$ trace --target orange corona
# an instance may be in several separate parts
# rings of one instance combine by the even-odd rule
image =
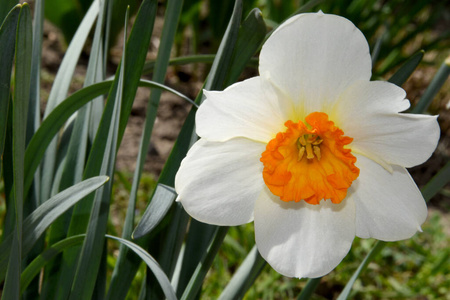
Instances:
[[[314,112],[305,117],[305,124],[301,121],[295,123],[289,120],[284,124],[288,129],[284,132],[280,132],[267,145],[260,159],[264,166],[263,178],[270,191],[284,201],[299,201],[303,200],[310,204],[318,204],[323,199],[329,199],[334,203],[339,203],[344,199],[351,184],[359,175],[359,169],[355,166],[356,158],[351,154],[351,150],[343,147],[352,142],[352,138],[344,136],[344,132],[330,121],[327,114],[320,112]]]

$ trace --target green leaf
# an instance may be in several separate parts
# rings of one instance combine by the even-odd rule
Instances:
[[[267,29],[260,10],[255,7],[249,14],[240,27],[236,43],[236,45],[232,54],[231,63],[232,68],[230,70],[225,81],[225,86],[228,86],[232,84],[236,81],[250,59],[260,47],[265,38]]]
[[[52,112],[43,122],[29,143],[25,155],[25,174],[28,174],[25,178],[25,192],[29,189],[33,180],[33,175],[37,168],[44,154],[45,150],[54,136],[68,119],[74,113],[84,105],[97,97],[106,93],[109,91],[112,85],[113,81],[107,80],[84,88],[79,90],[70,96],[55,108]],[[159,88],[170,92],[192,103],[192,100],[180,93],[166,86],[147,80],[140,80],[139,86],[153,88]]]
[[[40,122],[40,81],[42,44],[43,26],[44,18],[43,14],[44,6],[44,0],[36,0],[34,7],[34,17],[33,36],[32,57],[31,72],[30,95],[29,110],[28,115],[30,120],[27,125],[27,144],[39,126]]]
[[[426,201],[429,201],[434,196],[449,182],[450,182],[450,161],[448,161],[444,167],[435,175],[433,177],[421,190],[423,196]]]
[[[195,299],[202,285],[204,279],[227,233],[229,227],[221,226],[216,228],[216,232],[213,239],[200,263],[199,263],[190,280],[181,298],[182,300],[186,300]]]
[[[88,179],[77,184],[57,194],[41,205],[26,218],[23,223],[23,255],[26,255],[28,251],[32,248],[34,244],[50,225],[62,214],[79,201],[100,187],[110,179],[105,176],[100,176]],[[9,235],[0,246],[0,281],[4,278],[6,270],[6,265],[9,255],[9,251],[13,237],[12,235]]]
[[[106,237],[110,238],[118,241],[125,245],[131,249],[144,261],[155,276],[159,283],[163,291],[166,298],[168,299],[172,299],[176,300],[177,298],[168,278],[155,259],[142,248],[138,245],[130,241],[117,237],[106,235]]]
[[[172,66],[183,65],[193,63],[205,63],[212,64],[214,60],[215,56],[214,54],[200,54],[198,55],[193,55],[173,58],[169,60],[169,65]],[[153,72],[156,62],[155,60],[151,60],[146,62],[143,69],[142,75],[147,75]]]
[[[53,184],[53,189],[59,191],[81,181],[84,171],[88,148],[90,130],[97,131],[96,122],[90,120],[93,106],[100,107],[99,114],[97,118],[99,121],[103,107],[103,97],[100,96],[82,107],[77,113],[68,143],[60,142],[60,149],[64,144],[68,148],[63,163],[59,165],[58,169],[61,174],[59,184],[55,180]],[[96,24],[95,32],[90,52],[89,61],[83,86],[85,87],[91,85],[97,81],[103,80],[103,50],[102,43],[105,13],[105,1],[101,1],[100,5],[98,17]],[[44,278],[41,290],[40,297],[46,299],[53,299],[57,290],[53,288],[58,284],[60,261],[60,257],[47,266],[44,272]],[[52,226],[47,242],[52,244],[64,238],[67,234],[67,229],[71,214],[71,210],[58,219]],[[94,110],[95,114],[98,111]]]
[[[22,292],[26,289],[33,279],[41,272],[42,268],[46,266],[50,262],[59,254],[66,249],[80,244],[84,241],[85,235],[86,234],[74,236],[61,240],[49,247],[42,253],[35,258],[26,268],[22,273],[20,283]]]
[[[89,220],[87,231],[87,235],[83,244],[69,299],[88,299],[92,298],[99,270],[103,256],[104,242],[108,220],[109,207],[112,190],[112,182],[109,182],[106,186],[98,191],[95,196]],[[105,150],[102,159],[100,174],[106,174],[113,178],[117,152],[120,116],[124,85],[124,71],[126,67],[127,44],[125,44],[119,71],[116,75],[113,86],[117,86],[115,94],[111,94],[108,98],[109,102],[114,101],[114,106],[113,113],[110,121]],[[127,27],[129,12],[127,12],[125,19],[124,39],[126,39],[127,33]]]
[[[366,269],[368,265],[379,252],[383,249],[386,244],[386,242],[381,241],[377,241],[375,245],[364,259],[350,279],[347,283],[344,289],[341,293],[337,299],[342,300],[347,299],[350,293],[354,283],[361,273],[362,271]]]
[[[234,6],[232,15],[220,45],[215,59],[212,65],[205,88],[205,89],[210,90],[223,90],[225,82],[225,77],[229,70],[234,48],[238,37],[239,29],[242,16],[242,0],[236,0]]]
[[[233,276],[228,284],[221,294],[218,300],[237,299],[243,299],[244,295],[253,284],[263,269],[267,262],[262,258],[257,249],[256,244],[249,253],[239,268]]]
[[[450,74],[450,56],[449,55],[445,61],[442,64],[438,71],[428,86],[423,95],[417,104],[412,111],[412,113],[422,113],[426,111],[428,107],[431,103],[436,95],[442,87],[446,81]]]
[[[53,110],[45,119],[30,141],[25,153],[25,192],[29,189],[33,180],[33,176],[44,155],[45,151],[55,135],[72,114],[94,98],[107,92],[111,86],[112,82],[108,81],[109,82],[104,82],[84,88],[71,95]]]
[[[17,24],[21,7],[19,4],[8,14],[0,29],[0,43],[1,47],[0,56],[0,63],[2,67],[0,69],[0,170],[2,169],[3,155],[6,133],[10,96],[10,92],[11,74],[15,51],[15,42],[16,38]],[[2,9],[5,8],[1,4]]]
[[[45,17],[58,27],[63,33],[65,38],[66,42],[70,42],[75,33],[78,25],[79,25],[85,11],[83,11],[79,0],[66,0],[62,1],[56,0],[46,0],[45,11]]]
[[[83,47],[94,23],[99,11],[99,0],[95,0],[86,14],[76,32],[65,54],[57,73],[50,92],[44,115],[44,119],[48,116],[51,111],[64,99],[66,98],[74,71]],[[57,138],[55,137],[47,148],[41,170],[41,201],[44,201],[49,198],[54,180],[54,170],[56,169],[57,147]]]
[[[322,277],[318,277],[320,278],[310,278],[307,283],[305,287],[302,290],[297,300],[306,300],[310,299],[314,292],[318,286],[320,282]]]
[[[191,278],[196,269],[200,264],[217,230],[217,226],[206,224],[193,219],[191,219],[189,226],[189,230],[186,238],[185,247],[181,264],[181,266],[177,288],[177,294],[180,298],[188,285]]]
[[[153,126],[156,119],[157,111],[161,94],[161,89],[152,89],[146,114],[146,118],[140,144],[130,195],[122,237],[126,239],[130,239],[134,225],[134,218],[138,188],[149,147],[151,134],[153,130]],[[175,34],[181,12],[183,1],[178,1],[170,0],[167,5],[158,53],[153,76],[153,81],[163,83],[165,78],[168,64]],[[124,277],[126,273],[120,272],[124,264],[127,264],[126,258],[129,250],[125,247],[121,246],[118,259],[112,276],[110,288],[108,292],[108,299],[119,299],[126,293],[132,280],[132,276]],[[169,204],[166,211],[170,208]]]
[[[2,23],[7,17],[9,13],[13,10],[14,6],[18,4],[20,2],[17,0],[3,0],[2,3],[2,5],[0,5],[0,23]],[[1,45],[3,45],[2,43]]]
[[[424,51],[422,50],[415,54],[402,65],[391,77],[388,81],[397,85],[397,86],[401,86],[409,77],[414,71],[417,67],[421,61],[424,55]]]
[[[63,251],[71,247],[79,245],[85,238],[85,233],[67,238],[56,243],[51,246],[34,260],[24,271],[21,276],[21,285],[24,289],[29,284],[34,277],[38,275],[42,268],[50,261]],[[151,255],[139,246],[127,240],[109,235],[105,235],[106,238],[115,240],[128,247],[142,259],[156,276],[162,288],[167,299],[177,299],[169,280],[158,264]]]
[[[132,239],[137,239],[147,234],[156,227],[167,213],[174,201],[177,195],[174,189],[165,185],[159,184],[157,187],[155,192],[150,203],[147,207],[139,223],[135,229],[132,234]]]
[[[11,247],[11,253],[9,263],[2,295],[2,299],[19,299],[20,289],[20,284],[21,262],[23,242],[23,223],[24,189],[24,160],[26,140],[27,115],[28,109],[31,62],[32,26],[29,6],[26,3],[22,5],[19,16],[15,52],[15,73],[14,100],[12,106],[13,157],[13,163],[14,181],[13,194],[15,205],[15,229],[13,241]]]
[[[130,34],[127,44],[129,51],[126,58],[127,61],[127,65],[124,71],[124,78],[123,105],[121,113],[119,136],[119,144],[122,139],[130,114],[145,61],[146,58],[155,19],[157,2],[156,0],[143,0]]]

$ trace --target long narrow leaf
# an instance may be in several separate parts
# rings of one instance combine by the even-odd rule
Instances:
[[[86,14],[76,32],[68,48],[59,68],[52,86],[44,115],[44,119],[50,114],[57,105],[66,98],[74,71],[85,42],[97,17],[99,10],[99,0],[95,0]],[[53,181],[54,171],[56,166],[57,148],[57,140],[55,137],[50,144],[46,147],[45,156],[42,167],[40,196],[42,201],[44,201],[49,198],[54,180]]]
[[[310,278],[307,283],[306,285],[301,292],[297,300],[306,300],[310,299],[314,292],[318,286],[321,280],[321,277],[317,278]]]
[[[63,251],[71,247],[81,244],[85,238],[85,234],[81,234],[67,238],[58,242],[50,247],[33,261],[24,271],[21,276],[21,286],[25,288],[47,263]],[[139,246],[127,240],[116,237],[110,235],[106,235],[107,238],[118,241],[128,247],[142,259],[156,276],[164,292],[167,299],[173,300],[177,299],[169,280],[156,261],[143,249]]]
[[[266,264],[266,261],[262,258],[257,249],[256,244],[249,253],[226,287],[220,295],[219,300],[234,299],[242,299],[247,291],[251,286],[259,275],[262,270]]]
[[[411,112],[415,113],[423,113],[428,107],[431,103],[434,98],[446,81],[450,74],[450,56],[449,55],[445,61],[442,64],[438,71],[428,86],[420,100]]]
[[[12,67],[14,58],[17,23],[21,7],[22,6],[16,6],[8,15],[0,28],[0,43],[1,47],[0,56],[0,63],[2,67],[0,69],[0,169],[2,169],[4,144],[5,142],[9,106],[10,96],[10,87]]]
[[[131,249],[140,257],[141,257],[153,273],[157,279],[163,291],[166,298],[168,299],[172,299],[176,300],[177,298],[173,289],[166,275],[154,258],[150,256],[147,252],[138,245],[135,244],[130,241],[120,238],[108,235],[106,237],[119,241]]]
[[[105,176],[100,176],[88,179],[77,184],[57,194],[41,205],[26,218],[23,223],[23,255],[27,254],[37,240],[54,221],[62,214],[79,201],[100,187],[110,179]],[[0,281],[4,278],[6,270],[6,266],[9,255],[9,249],[11,248],[12,234],[0,245]]]
[[[35,258],[26,268],[21,275],[21,279],[20,283],[22,293],[26,289],[33,279],[40,273],[42,268],[46,266],[46,264],[50,262],[59,254],[64,250],[73,246],[78,245],[82,243],[85,237],[84,233],[83,235],[78,235],[67,238],[60,241],[47,248],[44,252]]]
[[[367,266],[376,255],[383,249],[386,244],[386,242],[381,241],[377,241],[375,245],[364,259],[350,279],[347,283],[344,289],[341,293],[338,298],[338,300],[342,300],[347,299],[350,293],[354,283],[359,276],[363,270],[365,270]]]
[[[8,13],[10,13],[10,10],[12,10],[14,6],[18,4],[19,1],[17,0],[3,0],[2,3],[2,5],[0,5],[0,23],[4,21],[7,17]]]
[[[108,92],[114,81],[108,80],[84,88],[76,92],[69,97],[55,108],[52,112],[43,122],[33,137],[28,146],[25,155],[25,192],[29,189],[33,180],[33,175],[39,164],[42,158],[47,145],[51,142],[52,138],[69,118],[70,116],[84,105],[95,98]],[[147,80],[139,80],[139,86],[153,88],[159,88],[170,92],[182,98],[187,101],[192,103],[192,100],[180,93],[166,86]]]
[[[206,255],[202,258],[201,262],[197,267],[188,284],[181,298],[182,300],[186,300],[195,299],[196,295],[200,290],[201,286],[206,275],[228,231],[228,227],[224,226],[220,226],[222,227],[217,227],[217,229],[213,239],[206,252]]]
[[[100,107],[103,108],[103,97],[98,97],[81,108],[78,112],[76,116],[67,149],[67,153],[64,160],[64,164],[60,165],[62,172],[60,181],[58,186],[55,181],[53,189],[58,190],[62,190],[72,185],[81,181],[83,174],[88,148],[90,127],[95,127],[89,120],[93,104],[95,106],[100,100]],[[86,76],[83,86],[85,87],[94,84],[98,79],[103,80],[103,54],[101,41],[102,40],[105,10],[105,1],[101,1],[98,17],[87,69]],[[56,291],[55,286],[59,277],[59,273],[60,259],[49,264],[44,273],[44,278],[41,291],[41,298],[50,299],[54,298]],[[48,243],[52,244],[64,238],[67,233],[67,225],[70,218],[70,211],[56,220],[52,227],[48,239]]]
[[[69,300],[70,299],[88,299],[92,298],[97,277],[103,256],[104,244],[104,236],[106,233],[108,219],[109,207],[112,190],[112,181],[96,193],[88,225],[87,235],[82,247],[78,264]],[[109,101],[114,100],[114,108],[110,124],[105,148],[105,152],[102,159],[100,174],[106,174],[112,177],[114,173],[118,143],[118,135],[122,100],[124,85],[124,72],[126,65],[127,43],[124,48],[119,72],[114,80],[117,87],[115,94],[110,94]],[[124,38],[126,40],[129,11],[126,12]]]
[[[24,160],[26,140],[27,115],[28,109],[30,79],[31,61],[32,29],[30,7],[25,3],[21,7],[17,30],[16,47],[14,99],[12,107],[13,117],[12,125],[13,139],[13,158],[14,188],[13,188],[15,207],[15,230],[7,273],[2,295],[2,299],[19,299],[20,289],[20,284],[21,262],[23,242],[23,226],[24,184]]]
[[[172,205],[177,195],[174,189],[161,184],[157,186],[155,193],[151,202],[145,211],[139,223],[135,229],[132,235],[133,239],[137,239],[147,234],[158,225],[161,220],[165,216]]]
[[[266,25],[262,17],[262,14],[260,10],[255,8],[249,14],[242,24],[239,30],[235,48],[232,54],[231,63],[232,68],[230,70],[225,81],[225,86],[228,86],[235,82],[250,59],[260,47],[266,35]]]
[[[234,6],[232,15],[219,48],[215,59],[211,68],[210,72],[208,76],[208,80],[205,86],[205,89],[210,90],[222,90],[224,87],[225,77],[228,72],[233,53],[233,50],[237,40],[240,25],[242,16],[242,0],[236,0]]]
[[[393,83],[399,86],[401,86],[409,77],[414,71],[417,67],[418,65],[421,61],[424,55],[424,50],[420,51],[414,55],[400,67],[398,71],[389,79],[389,82]]]
[[[145,160],[149,147],[151,134],[153,130],[153,126],[156,119],[157,111],[161,94],[161,90],[157,89],[151,91],[144,128],[141,138],[139,150],[133,180],[125,221],[122,234],[123,238],[130,240],[134,224],[134,217],[138,188]],[[162,34],[153,76],[153,81],[162,83],[165,77],[171,50],[182,7],[183,1],[173,1],[168,1]],[[118,259],[114,269],[110,287],[108,294],[108,299],[119,299],[125,296],[131,282],[133,276],[124,277],[125,273],[119,272],[127,262],[126,260],[128,248],[121,246]]]

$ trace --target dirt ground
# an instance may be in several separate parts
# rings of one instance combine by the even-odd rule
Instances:
[[[191,106],[187,102],[172,94],[163,91],[151,141],[151,145],[146,157],[145,171],[150,173],[157,177],[161,171],[189,111]],[[447,162],[450,155],[450,94],[449,79],[446,84],[430,108],[431,114],[440,114],[439,121],[442,131],[439,147],[427,163],[409,170],[419,186],[423,185]],[[139,87],[132,111],[118,155],[117,169],[126,172],[133,172],[136,164],[136,160],[146,115],[147,104],[150,91]],[[57,29],[48,23],[45,22],[42,65],[42,78],[43,86],[41,95],[43,100],[47,98],[54,77],[63,57],[65,47],[61,42],[61,36]],[[198,70],[206,70],[204,65],[194,67],[188,66],[169,68],[165,84],[194,99],[202,85],[204,75]],[[431,80],[436,71],[436,67],[420,66],[403,86],[407,92],[407,96],[413,104],[418,101]],[[75,73],[71,92],[81,88],[89,56],[84,52]],[[159,41],[158,36],[163,24],[160,17],[155,26],[155,31],[148,54],[148,58],[155,58]],[[122,46],[120,42],[111,51],[112,56],[109,68],[112,76],[120,57]],[[441,194],[433,199],[432,204],[447,211],[450,207],[450,196]],[[450,189],[447,185],[447,192]]]

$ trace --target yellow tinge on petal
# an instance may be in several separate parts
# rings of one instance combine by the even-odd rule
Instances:
[[[339,203],[344,199],[351,184],[359,175],[359,169],[355,166],[356,158],[351,154],[351,150],[343,147],[352,142],[352,138],[344,136],[344,132],[328,119],[328,115],[322,112],[315,112],[308,115],[305,119],[305,124],[301,121],[295,123],[290,120],[285,123],[287,130],[279,133],[268,144],[260,159],[264,166],[263,173],[264,182],[272,193],[284,201],[299,201],[303,200],[310,204],[318,204],[323,199],[329,199],[334,203]]]

